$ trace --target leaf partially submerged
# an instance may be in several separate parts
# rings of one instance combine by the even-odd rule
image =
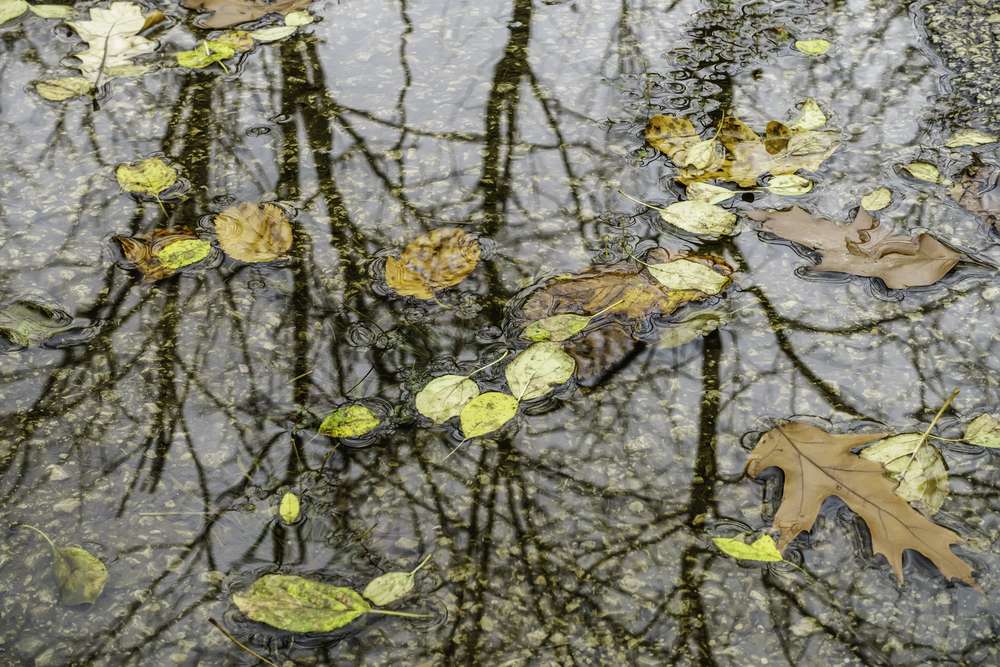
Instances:
[[[898,484],[894,492],[908,502],[916,503],[925,508],[928,515],[933,515],[938,511],[946,498],[949,490],[947,470],[940,452],[934,447],[924,442],[923,433],[905,433],[886,438],[864,448],[859,454],[862,458],[882,464],[888,476]]]
[[[410,572],[389,572],[373,579],[368,583],[363,591],[362,595],[376,605],[383,606],[396,602],[408,595],[413,591],[415,584],[415,575],[429,560],[431,556],[429,554]]]
[[[354,590],[292,575],[269,574],[257,579],[246,592],[232,594],[232,600],[242,613],[252,620],[292,632],[329,632],[345,626],[362,615],[371,611],[371,605]]]
[[[377,416],[366,406],[359,404],[349,404],[336,409],[325,417],[319,428],[319,433],[336,438],[355,438],[363,436],[378,427],[381,422]]]
[[[551,392],[553,388],[566,382],[571,378],[575,369],[575,360],[562,350],[561,346],[554,342],[537,342],[516,356],[505,369],[505,376],[512,393],[520,400],[532,400],[543,396]]]
[[[399,258],[388,257],[385,266],[386,283],[400,295],[432,301],[435,291],[456,285],[474,270],[480,258],[480,246],[476,239],[459,228],[446,227],[437,229],[410,242],[404,249]]]
[[[122,189],[128,192],[156,198],[176,183],[178,176],[177,170],[158,157],[151,157],[136,162],[119,164],[115,170],[115,176]]]
[[[971,422],[967,426],[965,431],[964,438],[969,443],[988,448],[1000,448],[1000,417],[989,414],[984,414],[977,417]]]
[[[273,203],[261,203],[246,202],[224,209],[214,219],[214,227],[221,248],[227,255],[242,262],[253,263],[274,261],[284,256],[292,246],[292,227],[284,210]]]
[[[73,54],[80,62],[79,68],[86,79],[95,83],[120,76],[137,76],[147,71],[149,67],[133,64],[133,58],[153,52],[156,47],[156,43],[137,34],[144,28],[146,20],[139,5],[122,1],[110,3],[107,8],[91,7],[89,20],[68,23],[90,47],[84,51]]]
[[[837,496],[864,520],[870,531],[873,551],[886,557],[901,584],[903,580],[902,557],[906,549],[918,551],[936,565],[946,579],[958,579],[975,587],[971,568],[951,551],[950,546],[962,541],[957,534],[932,522],[915,510],[894,492],[894,483],[885,477],[882,465],[853,454],[851,450],[883,437],[888,434],[832,434],[806,423],[790,422],[765,433],[751,453],[746,469],[750,477],[757,477],[765,468],[778,467],[784,472],[784,485],[781,504],[774,518],[774,527],[780,531],[778,548],[783,550],[799,533],[810,530],[815,522],[823,501],[830,496]]]
[[[467,439],[490,433],[499,429],[512,419],[517,414],[518,400],[513,396],[499,392],[486,392],[480,394],[465,405],[460,414],[460,421],[462,432]]]
[[[175,53],[175,57],[179,65],[190,69],[198,69],[207,67],[214,63],[219,63],[226,69],[222,61],[229,59],[239,53],[249,50],[253,47],[252,33],[239,30],[226,32],[212,40],[205,40],[199,43],[194,49]]]
[[[1000,138],[995,134],[974,129],[962,129],[953,133],[945,143],[945,146],[951,148],[983,145],[997,142]]]
[[[742,538],[748,537],[735,538],[713,537],[712,540],[716,547],[728,556],[740,560],[748,560],[762,562],[780,562],[784,560],[773,539],[770,535],[761,535],[751,544],[747,544]]]
[[[181,4],[186,8],[212,13],[199,17],[196,21],[197,25],[207,28],[223,28],[255,20],[271,13],[277,13],[286,15],[296,10],[303,10],[309,7],[311,0],[183,0]]]
[[[79,96],[89,94],[93,89],[93,84],[88,79],[81,77],[65,77],[54,79],[44,80],[35,82],[36,92],[45,99],[52,101],[64,101]]]
[[[12,346],[19,348],[41,345],[54,336],[71,328],[73,319],[70,315],[60,310],[27,300],[19,300],[0,308],[0,336],[7,339]]]
[[[917,179],[937,184],[943,182],[940,172],[937,166],[928,162],[916,161],[901,165],[901,168]]]
[[[696,290],[709,295],[715,295],[722,291],[732,280],[726,275],[721,274],[703,263],[682,258],[659,264],[647,265],[650,274],[665,287],[674,290]]]
[[[60,602],[65,605],[92,604],[101,594],[107,581],[108,573],[103,562],[81,547],[77,546],[58,547],[42,530],[27,524],[20,524],[25,528],[32,530],[43,538],[49,545],[53,559],[53,573],[56,579],[60,596]]]
[[[174,274],[180,269],[201,261],[211,254],[211,243],[197,238],[192,231],[184,229],[158,229],[149,234],[130,237],[117,235],[111,238],[120,246],[123,257],[142,273],[146,282],[154,282],[168,277]]]
[[[434,378],[415,396],[415,406],[420,413],[438,424],[442,423],[455,416],[459,415],[466,404],[480,394],[479,389],[475,382],[466,376],[454,375],[450,374]]]
[[[797,206],[789,210],[758,210],[749,214],[751,218],[762,222],[761,229],[820,252],[822,259],[812,270],[848,273],[860,276],[881,278],[890,289],[903,289],[908,287],[931,285],[946,275],[963,256],[925,232],[913,237],[892,234],[891,230],[880,228],[879,222],[870,216],[863,206],[859,208],[853,223],[846,225],[815,217]]]

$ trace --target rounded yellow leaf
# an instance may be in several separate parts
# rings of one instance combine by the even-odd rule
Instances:
[[[171,243],[153,254],[162,266],[174,270],[196,263],[206,258],[211,252],[212,247],[209,242],[198,239],[186,239]]]
[[[818,38],[817,39],[797,40],[794,44],[796,49],[805,54],[812,56],[817,56],[825,54],[832,46],[830,42],[824,39]]]
[[[246,202],[225,209],[214,218],[214,225],[220,246],[225,253],[236,260],[251,263],[274,261],[285,255],[292,245],[292,227],[284,211],[277,205],[270,203],[256,203]]]
[[[793,174],[773,176],[767,184],[768,191],[783,196],[796,196],[808,193],[813,187],[813,183],[807,179]]]
[[[370,409],[363,405],[357,404],[350,404],[336,409],[325,417],[319,429],[321,434],[336,438],[354,438],[363,436],[379,426],[380,420]]]
[[[505,369],[505,374],[512,393],[520,400],[531,400],[548,394],[553,388],[566,382],[572,377],[576,367],[576,361],[555,342],[539,342],[532,345],[515,357]]]
[[[710,295],[719,294],[730,282],[730,278],[722,275],[704,264],[686,259],[678,259],[673,261],[648,266],[649,273],[659,282],[669,289],[680,290],[697,290]]]
[[[934,164],[918,161],[902,165],[902,168],[915,178],[933,183],[941,183],[942,181],[939,169]]]
[[[295,33],[297,28],[293,25],[286,25],[260,29],[250,32],[254,40],[266,43],[281,40]]]
[[[117,166],[115,172],[116,177],[122,189],[128,192],[155,197],[172,186],[177,180],[177,171],[158,156],[131,163],[124,163]]]
[[[442,423],[454,416],[459,415],[465,405],[480,393],[477,384],[466,376],[452,375],[444,375],[431,380],[415,397],[415,406],[420,413],[438,424]]]
[[[0,25],[19,16],[28,10],[30,5],[24,0],[0,0]]]
[[[514,396],[499,392],[487,392],[481,394],[465,405],[460,414],[460,420],[462,432],[467,439],[477,437],[497,430],[503,426],[515,416],[517,411],[518,401]]]
[[[286,492],[282,497],[279,507],[279,515],[284,523],[289,524],[295,523],[300,518],[300,501],[298,496],[294,493],[290,492]]]
[[[297,11],[292,11],[285,16],[284,22],[286,26],[292,26],[296,27],[310,24],[315,21],[315,17],[306,11],[299,10]]]
[[[522,330],[521,337],[528,340],[536,341],[560,341],[567,340],[581,331],[588,325],[593,317],[567,313],[559,314],[544,318],[531,323]]]
[[[872,211],[877,211],[885,208],[891,203],[892,193],[887,187],[879,187],[862,197],[861,201],[861,205],[865,210]]]

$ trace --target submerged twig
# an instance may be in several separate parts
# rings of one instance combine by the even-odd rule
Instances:
[[[207,620],[232,642],[242,650],[252,656],[272,667],[278,667],[278,665],[249,648],[238,640],[213,618]]]

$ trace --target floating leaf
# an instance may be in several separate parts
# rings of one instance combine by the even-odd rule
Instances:
[[[413,591],[415,583],[415,575],[430,559],[429,553],[415,569],[409,572],[389,572],[373,579],[367,584],[362,595],[376,605],[385,606],[396,602]]]
[[[564,313],[544,318],[531,323],[522,331],[521,338],[538,342],[543,341],[563,341],[568,339],[580,332],[591,322],[592,317],[568,313]]]
[[[815,100],[811,98],[807,98],[802,104],[800,110],[800,115],[792,122],[788,125],[789,129],[796,130],[816,130],[827,124],[827,118]]]
[[[306,11],[294,11],[287,14],[284,19],[285,26],[292,26],[296,27],[308,25],[315,21],[315,17]]]
[[[207,40],[198,44],[193,50],[176,52],[175,57],[178,65],[191,69],[200,69],[233,57],[237,52],[232,46],[226,43],[214,40]]]
[[[974,161],[956,177],[956,183],[950,188],[950,195],[961,206],[976,216],[988,225],[1000,230],[1000,168],[996,164],[984,163],[974,156]]]
[[[49,19],[66,19],[72,17],[75,11],[72,6],[48,4],[40,4],[36,5],[29,5],[30,11],[42,18]]]
[[[813,270],[849,273],[854,275],[881,278],[889,288],[896,289],[933,284],[947,274],[963,256],[925,232],[913,237],[892,234],[890,228],[881,229],[879,223],[860,206],[852,224],[844,225],[813,216],[801,208],[794,207],[789,210],[761,210],[750,212],[749,217],[763,222],[761,229],[820,252],[823,259]]]
[[[775,194],[785,196],[796,196],[808,193],[813,187],[813,183],[809,180],[793,174],[774,176],[767,184],[768,191]]]
[[[340,587],[291,575],[268,574],[256,580],[246,592],[232,594],[232,600],[242,613],[252,620],[292,632],[329,632],[347,625],[360,616],[371,611],[371,606],[363,597],[350,588]]]
[[[357,404],[351,404],[337,408],[325,417],[319,428],[319,433],[335,438],[355,438],[363,436],[379,426],[380,420],[370,409],[363,405]]]
[[[703,311],[695,314],[683,321],[676,323],[672,323],[665,327],[657,346],[662,349],[675,348],[704,336],[720,327],[725,322],[727,317],[726,313],[717,311]]]
[[[812,529],[825,498],[836,496],[863,519],[869,528],[873,551],[886,557],[901,583],[903,579],[902,555],[907,548],[920,552],[938,568],[946,579],[959,579],[975,587],[971,567],[951,551],[950,546],[962,540],[956,533],[932,522],[916,511],[893,491],[895,484],[886,478],[881,465],[853,454],[851,450],[887,435],[879,433],[832,434],[803,422],[790,422],[765,433],[752,451],[745,471],[755,478],[768,467],[778,467],[784,471],[784,484],[781,504],[774,517],[773,526],[780,531],[778,548],[783,549],[800,533]]]
[[[20,525],[33,531],[42,537],[50,547],[53,558],[53,572],[58,584],[61,603],[68,606],[94,603],[103,591],[108,575],[107,570],[103,562],[81,547],[77,546],[58,547],[42,530],[27,524]]]
[[[881,440],[863,449],[859,454],[862,458],[882,464],[889,477],[898,483],[895,493],[908,502],[921,504],[926,510],[928,515],[933,515],[939,510],[948,494],[949,488],[947,471],[943,458],[937,449],[924,441],[923,433],[904,433]]]
[[[63,311],[30,301],[20,300],[9,304],[0,309],[0,335],[7,339],[13,346],[20,348],[41,345],[57,334],[69,330],[72,326],[73,318]]]
[[[667,288],[675,290],[697,290],[709,295],[714,295],[720,292],[731,282],[730,278],[715,271],[705,264],[685,259],[676,259],[667,263],[647,265],[648,270],[653,277]]]
[[[749,535],[738,538],[713,537],[712,541],[722,552],[731,557],[740,560],[747,560],[763,562],[779,562],[784,560],[773,539],[770,535],[761,535],[751,545],[742,540]]]
[[[575,369],[575,360],[562,350],[561,346],[554,342],[537,342],[516,356],[505,369],[505,375],[512,392],[520,400],[531,400],[546,395],[556,386],[563,384],[571,378]]]
[[[818,39],[798,40],[794,43],[794,47],[802,53],[812,56],[818,56],[827,53],[831,46],[830,42],[824,39],[816,38]]]
[[[182,0],[181,5],[188,9],[198,10],[211,13],[197,19],[196,24],[205,28],[223,28],[255,20],[271,13],[276,13],[287,15],[296,10],[303,10],[309,7],[311,0]]]
[[[701,201],[680,201],[663,208],[656,209],[663,220],[669,224],[692,233],[712,237],[731,235],[735,229],[736,216],[728,211],[716,205]]]
[[[698,201],[702,201],[711,204],[717,204],[727,200],[741,193],[726,188],[701,182],[692,182],[686,186],[686,194],[689,200]]]
[[[978,146],[997,142],[1000,138],[998,135],[974,129],[964,129],[956,131],[946,142],[944,146],[952,148],[968,146]]]
[[[763,142],[766,152],[772,155],[780,153],[786,149],[792,134],[791,130],[781,122],[772,120],[767,123]]]
[[[266,43],[281,40],[295,33],[297,29],[295,26],[285,25],[266,28],[255,30],[250,33],[254,40]]]
[[[518,400],[511,395],[498,392],[486,392],[479,395],[466,404],[460,414],[460,422],[462,431],[466,439],[472,438],[498,430],[514,417],[517,411]]]
[[[969,443],[988,448],[1000,448],[1000,418],[994,415],[984,414],[977,417],[971,422],[967,426],[965,431],[964,438]]]
[[[691,121],[685,118],[680,118],[668,115],[656,115],[650,119],[645,131],[645,138],[650,145],[673,159],[673,156],[695,144],[701,141],[697,131]]]
[[[862,197],[861,201],[861,205],[865,210],[872,211],[877,211],[886,207],[890,204],[892,197],[892,193],[887,187],[879,187]]]
[[[176,183],[178,175],[176,170],[159,157],[152,157],[132,163],[119,164],[115,170],[117,180],[122,189],[128,192],[145,195],[156,198],[163,192]]]
[[[214,218],[214,227],[220,246],[225,253],[236,260],[249,263],[268,262],[281,258],[292,246],[292,228],[285,211],[275,204],[245,202],[225,209]]]
[[[708,139],[696,143],[687,148],[684,159],[679,163],[683,166],[689,166],[698,169],[707,169],[716,164],[721,164],[722,160],[722,153],[721,146],[717,143],[715,139]]]
[[[89,94],[93,88],[92,82],[82,77],[67,77],[62,78],[39,81],[35,83],[35,88],[39,95],[48,100],[53,101],[64,101],[79,96]]]
[[[289,491],[283,494],[279,506],[279,515],[283,522],[287,524],[293,524],[300,518],[300,501],[298,496],[294,493]]]
[[[156,47],[155,42],[138,35],[146,24],[140,6],[130,2],[113,2],[106,8],[94,7],[89,10],[90,20],[67,22],[90,47],[86,50],[73,55],[80,61],[79,68],[85,78],[92,82],[104,81],[117,76],[134,76],[145,72],[149,67],[132,64],[132,58],[153,52]]]
[[[386,259],[385,274],[387,284],[400,295],[429,300],[434,299],[434,291],[457,285],[475,269],[480,257],[480,247],[477,239],[458,228],[445,227],[436,229],[412,241],[406,246],[398,259],[391,257]]]
[[[28,10],[29,6],[25,0],[0,0],[0,25],[20,16]]]
[[[208,241],[197,239],[187,239],[173,242],[154,253],[162,266],[174,270],[202,261],[211,254],[212,246]]]
[[[455,416],[459,415],[467,403],[480,394],[479,389],[475,382],[466,376],[454,375],[445,375],[432,379],[415,397],[415,405],[418,411],[436,423],[440,424]]]
[[[915,178],[932,183],[942,183],[941,175],[939,169],[934,165],[930,163],[917,161],[902,165],[902,168]]]
[[[185,266],[203,260],[204,256],[198,257],[202,251],[207,251],[205,257],[211,250],[211,244],[197,238],[192,231],[184,229],[158,229],[148,235],[138,235],[134,237],[116,236],[111,238],[120,246],[124,258],[142,273],[146,282],[153,282],[169,277]],[[184,244],[175,249],[167,250],[180,243]]]

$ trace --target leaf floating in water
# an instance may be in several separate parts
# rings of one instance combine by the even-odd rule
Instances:
[[[175,53],[175,57],[179,65],[190,69],[198,69],[207,67],[214,63],[219,63],[223,69],[227,69],[222,62],[234,56],[238,53],[246,51],[253,47],[252,33],[240,30],[225,32],[213,40],[206,40],[198,44],[194,49]]]
[[[160,229],[148,235],[141,235],[133,237],[119,236],[112,237],[122,250],[123,257],[142,273],[146,282],[158,281],[175,274],[179,269],[203,260],[211,251],[211,244],[196,237],[194,233],[185,229]]]
[[[29,6],[25,0],[0,0],[0,26],[9,21],[22,15],[28,10]]]
[[[645,137],[647,142],[656,149],[672,158],[681,151],[685,151],[690,147],[701,141],[699,134],[689,119],[666,115],[656,115],[650,119],[645,131]]]
[[[458,228],[445,227],[436,229],[412,241],[406,246],[398,259],[391,257],[386,259],[385,274],[387,284],[400,295],[432,301],[435,291],[456,285],[474,270],[480,258],[480,247],[477,239]]]
[[[272,42],[284,39],[295,33],[297,29],[295,26],[285,25],[266,28],[255,30],[250,33],[254,40],[265,43]]]
[[[211,13],[198,18],[196,22],[199,26],[207,28],[224,28],[255,20],[271,13],[278,13],[287,15],[296,10],[303,10],[309,7],[311,0],[182,0],[182,6],[188,9],[192,9]]]
[[[345,626],[372,609],[369,603],[352,589],[310,580],[298,576],[269,574],[257,579],[246,592],[233,594],[232,600],[242,613],[252,620],[292,632],[329,632]]]
[[[727,276],[720,274],[709,266],[700,262],[679,258],[666,263],[647,265],[648,270],[653,277],[667,288],[674,290],[697,290],[708,295],[715,295],[722,291],[732,280]]]
[[[30,301],[16,301],[0,309],[0,335],[6,338],[15,347],[20,348],[41,345],[56,335],[72,328],[73,318],[63,311]]]
[[[211,254],[212,246],[208,241],[197,239],[188,239],[172,242],[154,253],[161,265],[169,269],[176,270],[201,261]]]
[[[29,5],[30,11],[41,18],[50,19],[66,19],[72,17],[75,11],[72,6],[49,4]]]
[[[517,414],[518,400],[513,396],[499,392],[486,392],[479,395],[466,404],[460,414],[460,422],[462,431],[466,439],[469,439],[490,433],[499,429],[512,419]]]
[[[415,397],[415,406],[420,413],[429,418],[435,423],[440,424],[455,416],[459,415],[464,407],[480,393],[477,384],[466,376],[452,375],[445,375],[432,379]]]
[[[132,163],[124,163],[117,166],[115,170],[116,179],[123,190],[132,193],[158,198],[162,192],[168,189],[176,183],[178,175],[176,170],[159,157],[152,157]]]
[[[983,145],[997,142],[1000,138],[998,135],[974,129],[963,129],[957,131],[949,137],[945,144],[946,147],[952,148]]]
[[[879,187],[862,197],[861,201],[861,205],[865,210],[872,211],[877,211],[885,208],[891,203],[892,197],[892,193],[887,187]]]
[[[815,100],[811,98],[807,98],[802,104],[800,110],[800,115],[788,125],[789,129],[794,130],[816,130],[827,124],[827,118],[820,107]]]
[[[811,191],[813,187],[813,183],[807,179],[793,174],[774,176],[766,186],[769,192],[779,195],[786,196],[796,196],[805,194]]]
[[[797,50],[807,55],[814,56],[822,55],[828,52],[832,45],[829,41],[819,38],[816,39],[798,40],[793,44]]]
[[[62,101],[90,93],[93,89],[92,82],[82,77],[66,77],[35,82],[36,92],[45,99],[52,101]]]
[[[882,464],[889,477],[898,483],[895,493],[908,502],[918,503],[927,510],[927,515],[933,515],[940,509],[949,492],[948,476],[944,461],[939,451],[934,447],[926,443],[922,433],[904,433],[881,440],[863,449],[859,454],[862,458]]]
[[[288,26],[298,27],[308,25],[315,21],[315,17],[307,11],[292,11],[285,16],[284,21],[285,25]]]
[[[663,221],[675,227],[682,229],[691,233],[713,238],[730,235],[734,232],[736,216],[728,211],[718,206],[704,201],[692,200],[675,202],[665,207],[657,207],[620,192],[623,196],[644,206],[656,210]]]
[[[505,375],[512,393],[520,400],[530,400],[541,397],[551,392],[553,388],[566,382],[571,378],[576,366],[575,360],[569,355],[556,342],[537,342],[516,356],[505,369]]]
[[[1000,448],[1000,418],[994,415],[988,414],[984,414],[977,417],[971,422],[967,426],[965,431],[964,438],[969,443],[988,448]]]
[[[936,165],[925,162],[918,161],[902,165],[902,168],[912,176],[917,179],[933,183],[939,184],[943,182],[940,172]]]
[[[42,530],[27,524],[20,525],[37,533],[49,544],[53,558],[53,572],[58,584],[61,604],[67,605],[92,604],[101,595],[109,575],[103,562],[81,547],[77,546],[58,547]]]
[[[761,535],[752,544],[748,544],[743,540],[750,535],[744,535],[737,538],[714,537],[712,540],[716,547],[726,555],[739,560],[748,560],[762,562],[780,562],[784,560],[773,539],[770,535]]]
[[[689,318],[679,323],[673,323],[666,327],[661,336],[658,347],[662,349],[675,348],[702,337],[717,329],[725,322],[727,317],[726,313],[717,311],[705,311],[693,315]]]
[[[373,579],[367,584],[362,595],[376,605],[385,606],[398,601],[412,592],[415,585],[415,575],[431,558],[430,553],[410,572],[389,572]]]
[[[689,200],[698,201],[702,201],[711,204],[717,204],[727,200],[739,194],[739,191],[735,191],[722,187],[700,182],[692,182],[686,186],[686,195]]]
[[[245,202],[225,209],[214,218],[214,227],[220,246],[225,253],[236,260],[249,263],[269,262],[282,258],[292,245],[292,227],[284,210],[272,203],[259,203]]]
[[[155,42],[138,35],[145,25],[145,19],[139,5],[129,2],[113,2],[106,8],[95,7],[90,9],[90,20],[67,22],[89,46],[87,50],[73,54],[80,62],[79,68],[86,79],[95,83],[119,76],[136,76],[146,72],[150,68],[132,63],[132,58],[153,52],[156,47]]]
[[[861,276],[881,278],[889,288],[896,289],[933,284],[946,275],[963,256],[924,232],[913,237],[890,234],[892,230],[880,228],[879,223],[860,206],[852,224],[844,225],[813,216],[801,208],[794,207],[789,210],[761,210],[752,212],[749,217],[763,222],[761,229],[820,252],[822,260],[813,270],[846,273]]]
[[[529,324],[522,332],[521,337],[525,339],[538,342],[545,341],[563,341],[572,337],[584,329],[591,321],[593,317],[567,313],[547,317]]]
[[[1000,167],[994,164],[984,163],[977,158],[957,178],[956,183],[950,188],[950,195],[960,205],[988,225],[1000,230]]]
[[[319,433],[336,438],[355,438],[363,436],[378,427],[381,422],[375,414],[366,406],[358,404],[351,404],[337,408],[325,417],[319,428]]]
[[[283,522],[287,524],[293,524],[300,518],[300,501],[298,496],[294,493],[289,491],[283,494],[279,506],[279,515]]]

